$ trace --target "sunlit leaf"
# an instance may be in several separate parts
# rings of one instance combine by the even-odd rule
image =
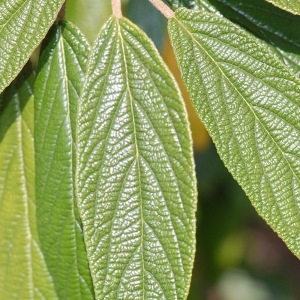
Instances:
[[[276,6],[280,7],[280,8],[291,12],[295,14],[300,15],[300,1],[298,0],[265,0],[275,5]]]
[[[50,1],[42,0],[1,0],[0,3],[0,84],[0,93],[18,74],[34,50],[43,38],[56,17],[64,0],[54,0]]]
[[[83,238],[82,229],[77,207],[75,174],[76,164],[76,126],[78,101],[81,87],[83,82],[89,47],[86,40],[79,31],[68,23],[63,23],[54,25],[47,37],[41,54],[35,86],[35,138],[36,160],[36,195],[38,223],[38,228],[42,249],[59,299],[93,299],[94,295]]]
[[[242,26],[268,44],[269,49],[299,76],[300,76],[300,36],[295,28],[300,28],[300,16],[296,16],[286,11],[282,10],[263,0],[253,0],[249,2],[248,0],[210,0],[223,15],[227,18]]]
[[[243,188],[258,212],[281,237],[295,254],[300,258],[300,200],[300,162],[299,158],[300,148],[300,82],[285,66],[253,37],[243,30],[223,18],[209,13],[189,11],[185,9],[177,9],[175,17],[169,21],[169,30],[181,71],[195,106],[202,120],[205,124],[217,147],[219,154],[227,167]]]
[[[1,299],[58,299],[53,288],[52,279],[48,271],[43,254],[41,252],[36,223],[36,210],[34,184],[35,179],[33,129],[33,96],[32,85],[33,77],[32,72],[28,66],[0,96],[0,155],[1,159],[0,170],[0,283],[0,291]]]
[[[79,110],[80,127],[78,148],[80,164],[78,170],[80,208],[91,271],[97,299],[185,299],[188,291],[195,248],[195,223],[196,187],[191,145],[192,144],[185,110],[176,85],[151,42],[139,29],[127,20],[111,18],[102,30],[95,44],[89,65]]]

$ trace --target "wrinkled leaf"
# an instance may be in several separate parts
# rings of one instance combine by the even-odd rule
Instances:
[[[40,59],[35,87],[35,138],[36,160],[36,195],[38,222],[38,229],[42,248],[59,299],[94,299],[93,288],[88,265],[80,220],[77,207],[75,174],[76,164],[76,131],[77,109],[80,89],[83,82],[89,47],[86,40],[79,31],[68,23],[62,23],[53,27],[46,38]]]
[[[292,13],[300,15],[300,1],[298,0],[265,0],[275,5],[276,6],[280,7],[280,8],[291,12]]]
[[[300,36],[295,28],[300,28],[300,16],[296,16],[286,11],[282,10],[263,0],[253,0],[250,2],[247,0],[210,0],[223,15],[227,18],[242,26],[270,45],[270,50],[299,76],[300,76]]]
[[[206,126],[215,143],[219,153],[226,166],[243,188],[258,212],[282,238],[293,252],[300,258],[300,220],[299,216],[300,184],[300,162],[299,158],[300,148],[300,89],[299,80],[287,70],[284,65],[273,56],[250,35],[230,22],[213,14],[201,12],[194,12],[183,9],[178,9],[175,17],[169,21],[169,31],[182,74],[199,115]]]
[[[0,84],[0,93],[18,74],[34,50],[44,37],[49,28],[55,19],[64,0],[55,0],[51,1],[41,0],[1,0],[0,3]]]
[[[35,172],[34,163],[33,121],[33,98],[32,85],[33,77],[32,72],[29,67],[22,71],[15,81],[0,95],[0,155],[1,159],[0,170],[0,283],[0,291],[1,299],[57,299],[44,258],[41,252],[36,223],[36,211],[34,187]]]
[[[78,169],[80,207],[89,260],[97,299],[183,299],[187,296],[195,250],[195,223],[196,187],[190,135],[186,114],[178,89],[151,42],[139,29],[127,20],[111,18],[102,30],[95,44],[88,70],[79,109],[80,126],[78,148],[80,165]]]

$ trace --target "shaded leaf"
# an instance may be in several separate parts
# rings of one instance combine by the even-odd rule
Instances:
[[[49,28],[54,21],[64,0],[55,0],[51,1],[41,0],[2,0],[0,3],[0,72],[0,93],[18,74],[34,50],[44,37]]]
[[[0,95],[0,151],[1,155],[0,174],[0,287],[1,299],[58,299],[53,288],[52,279],[48,271],[45,260],[40,248],[36,223],[36,209],[34,187],[35,173],[34,162],[33,121],[33,94],[32,87],[33,75],[29,67],[22,71],[15,81]]]
[[[46,39],[39,63],[38,72],[35,84],[35,138],[36,160],[36,189],[38,224],[38,228],[42,247],[59,299],[94,299],[93,288],[83,238],[82,227],[77,207],[75,174],[76,164],[76,131],[77,109],[80,90],[83,80],[89,48],[87,42],[80,32],[68,23],[62,23],[54,25]]]
[[[194,9],[196,7],[195,0],[164,0],[175,8],[181,7],[185,7],[190,9]]]
[[[300,116],[299,111],[300,87],[298,79],[264,47],[257,43],[255,38],[230,22],[213,14],[201,12],[194,12],[179,8],[176,12],[176,17],[171,19],[169,23],[169,31],[182,74],[199,115],[206,126],[215,143],[219,153],[226,166],[243,188],[259,213],[281,237],[295,254],[300,257],[300,242],[299,238],[300,228],[299,208],[300,188],[300,162],[298,158],[300,151]]]
[[[80,165],[78,169],[80,206],[89,260],[97,299],[183,299],[187,296],[195,250],[195,223],[196,187],[190,135],[186,114],[177,87],[150,40],[135,26],[126,19],[111,18],[102,30],[95,44],[91,57],[79,109],[79,118],[81,122],[78,147]]]

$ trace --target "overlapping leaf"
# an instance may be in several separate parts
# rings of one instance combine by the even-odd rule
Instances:
[[[299,80],[278,60],[265,48],[256,42],[255,38],[225,19],[209,13],[189,11],[185,9],[177,9],[175,17],[169,21],[169,29],[171,38],[182,73],[198,113],[208,129],[225,164],[246,192],[259,213],[283,239],[291,250],[300,258],[300,203],[300,162],[299,158],[300,148],[300,87]]]
[[[46,263],[40,248],[36,224],[36,212],[34,186],[34,170],[33,113],[33,98],[32,85],[33,77],[30,68],[26,68],[10,86],[0,96],[0,154],[1,158],[0,171],[0,284],[0,294],[2,299],[57,299],[53,286],[51,277],[47,269]]]
[[[76,145],[77,107],[81,86],[83,82],[86,63],[89,52],[89,47],[85,39],[79,31],[68,23],[63,23],[53,27],[46,40],[41,56],[35,86],[35,138],[36,160],[36,195],[38,222],[38,227],[42,248],[59,299],[93,299],[94,295],[83,238],[82,229],[77,207],[75,174],[76,164]]]
[[[300,1],[298,0],[265,0],[275,5],[276,6],[280,7],[280,8],[291,12],[295,14],[300,15]]]
[[[195,214],[196,188],[190,136],[185,111],[176,86],[153,45],[145,35],[128,20],[111,18],[102,30],[96,42],[91,58],[79,110],[80,125],[78,148],[80,165],[78,169],[78,175],[80,207],[89,260],[97,299],[184,299],[187,295],[194,255],[195,237]]]
[[[51,1],[41,0],[2,0],[0,3],[0,84],[0,93],[15,78],[26,62],[33,51],[41,41],[49,28],[55,19],[58,12],[64,0],[55,0]]]
[[[282,10],[263,0],[253,0],[249,2],[248,0],[210,0],[211,3],[227,18],[242,26],[270,45],[269,49],[299,76],[300,74],[300,36],[295,28],[300,28],[300,16],[296,16],[286,11]]]

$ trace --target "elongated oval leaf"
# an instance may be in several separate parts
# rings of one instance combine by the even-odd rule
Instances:
[[[76,127],[78,98],[83,80],[89,47],[85,39],[79,31],[68,23],[63,23],[53,27],[46,40],[39,64],[39,68],[35,85],[35,138],[36,160],[36,189],[38,224],[38,228],[42,247],[59,299],[94,299],[93,290],[83,238],[81,224],[77,209],[76,196],[76,184],[74,176],[76,165]]]
[[[284,65],[273,56],[250,35],[227,20],[209,13],[189,11],[185,9],[179,9],[169,23],[169,30],[181,71],[198,113],[208,129],[215,143],[219,153],[226,166],[241,185],[259,213],[282,238],[293,252],[300,258],[300,220],[299,216],[300,168],[299,154],[300,150],[300,87],[298,79],[289,72]]]
[[[292,12],[292,13],[300,15],[300,1],[298,0],[265,0],[275,5],[276,6],[280,7],[282,9]]]
[[[40,246],[37,230],[34,185],[34,153],[33,130],[33,97],[32,84],[33,78],[31,69],[26,68],[17,78],[0,96],[0,155],[1,159],[0,168],[0,281],[0,291],[1,299],[58,299],[53,288],[52,280],[47,268]]]
[[[25,64],[33,51],[44,37],[47,31],[55,19],[64,0],[54,0],[50,1],[44,0],[1,0],[0,3],[0,83],[0,93],[14,79]]]
[[[78,148],[80,166],[78,170],[79,202],[88,254],[97,299],[185,299],[188,290],[195,249],[195,222],[196,188],[190,133],[188,127],[186,114],[178,89],[150,40],[135,26],[127,20],[111,18],[102,30],[96,42],[91,58],[79,110],[80,125]]]

